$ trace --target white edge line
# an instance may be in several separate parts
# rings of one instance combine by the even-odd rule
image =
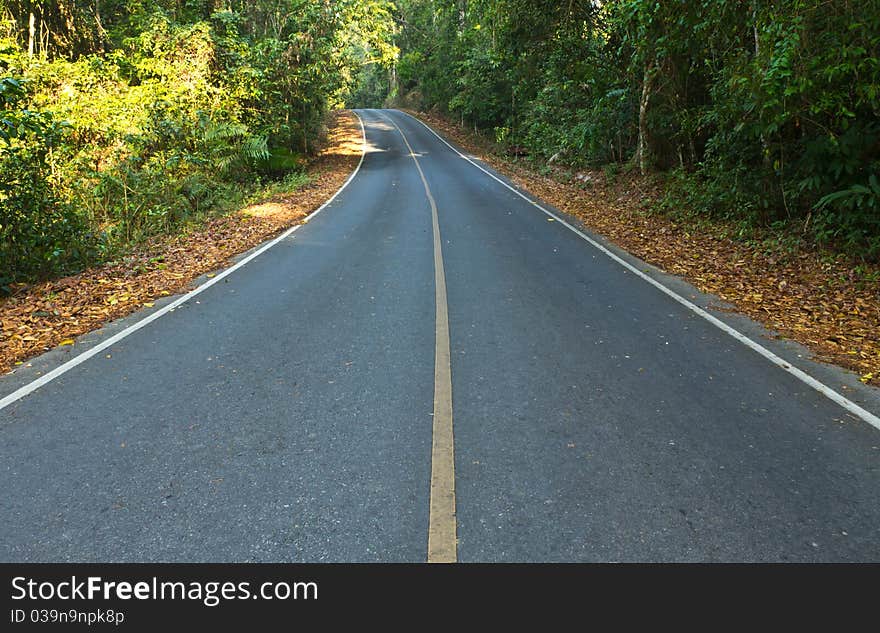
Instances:
[[[686,308],[709,322],[801,381],[880,431],[880,418],[840,394],[758,343],[678,294],[666,286],[632,265],[557,215],[533,200],[455,148],[424,122],[408,113],[400,111],[422,125],[459,156],[573,232],[620,265],[673,299]]]
[[[359,114],[352,109],[351,111],[359,120],[362,132],[362,153],[357,167],[339,189],[317,209],[307,216],[298,224],[288,229],[235,264],[219,273],[214,277],[170,303],[86,351],[78,355],[40,377],[16,390],[0,400],[0,410],[19,400],[147,325],[163,316],[206,290],[294,233],[305,223],[325,209],[348,186],[358,173],[364,160],[367,145],[364,124]]]

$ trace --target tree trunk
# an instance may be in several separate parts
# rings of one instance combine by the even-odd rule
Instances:
[[[655,68],[653,62],[646,65],[643,78],[642,89],[639,106],[638,133],[637,160],[641,174],[645,175],[649,168],[650,147],[649,134],[647,120],[648,108],[655,75]]]
[[[402,104],[402,96],[400,93],[396,65],[392,65],[389,74],[389,93],[388,93],[392,100],[388,102],[388,105]]]
[[[770,200],[772,196],[773,183],[771,179],[774,171],[772,161],[772,149],[762,126],[759,137],[761,146],[762,164],[761,184],[762,194],[765,200]],[[753,21],[754,57],[757,63],[761,63],[760,57],[761,53],[760,38],[758,23],[758,4],[756,1],[753,6]],[[763,225],[769,223],[771,214],[766,205],[761,205],[759,212],[760,220]]]
[[[308,156],[309,148],[307,128],[307,110],[306,105],[307,104],[303,103],[303,121],[302,125],[303,137],[303,144],[304,154]]]
[[[105,43],[107,39],[106,35],[107,35],[101,20],[99,0],[94,0],[94,14],[96,29],[96,35],[97,51],[102,54],[105,52]]]
[[[755,2],[753,6],[753,12],[752,16],[753,22],[754,51],[756,60],[760,54],[760,45],[758,25],[757,23],[758,11],[757,2]]]
[[[34,56],[35,34],[35,15],[32,10],[29,14],[28,41],[28,55],[30,59]]]

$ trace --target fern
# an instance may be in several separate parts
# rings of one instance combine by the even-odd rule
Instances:
[[[210,142],[227,139],[238,138],[246,136],[248,132],[247,126],[240,123],[210,121],[205,126],[203,136],[203,140]]]
[[[264,136],[249,136],[243,140],[240,147],[240,151],[243,156],[252,161],[261,160],[268,160],[270,153],[268,146],[268,139]]]

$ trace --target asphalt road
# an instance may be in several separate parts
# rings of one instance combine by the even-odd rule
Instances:
[[[329,206],[294,233],[192,299],[0,411],[0,561],[425,561],[429,531],[445,520],[432,505],[432,482],[446,496],[434,438],[444,423],[454,429],[454,514],[455,558],[465,561],[879,561],[880,548],[880,432],[651,285],[445,145],[421,124],[400,112],[363,110],[368,151],[358,174]],[[877,415],[880,398],[839,371],[797,360],[795,349],[761,338],[762,329],[736,316],[723,316],[748,336],[814,373],[833,389],[849,380],[849,396]],[[144,316],[137,315],[34,362],[33,370],[0,379],[0,397]],[[448,313],[448,362],[439,362],[438,305]],[[435,259],[445,272],[445,306],[437,293]],[[451,374],[451,396],[435,389],[445,365]],[[451,398],[452,417],[437,415],[438,399]],[[682,282],[658,276],[678,293],[691,292]]]

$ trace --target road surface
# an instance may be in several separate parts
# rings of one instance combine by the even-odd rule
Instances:
[[[734,561],[880,561],[880,431],[634,273],[486,172],[403,112],[363,110],[366,154],[359,171],[337,198],[301,228],[184,303],[0,410],[0,560],[7,561]],[[141,313],[84,338],[75,347],[35,360],[31,375],[21,372],[0,380],[0,397],[144,317]],[[844,373],[803,362],[799,366],[876,415],[880,400],[869,389],[840,391]],[[761,337],[759,326],[724,315],[752,340],[799,363],[790,349]],[[684,297],[686,284],[650,273]]]

